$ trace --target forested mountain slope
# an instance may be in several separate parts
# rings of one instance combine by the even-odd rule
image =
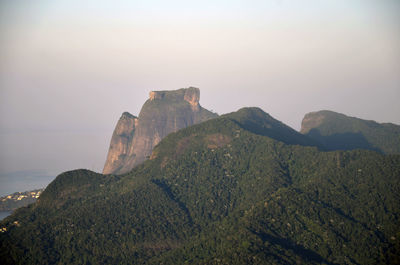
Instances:
[[[306,114],[302,122],[301,132],[319,142],[326,150],[342,150],[367,149],[376,151],[387,154],[400,154],[400,126],[392,123],[378,123],[374,121],[360,119],[331,111],[324,110],[324,111],[313,112]]]
[[[98,174],[85,170],[77,170],[61,174],[46,189],[35,204],[21,209],[1,222],[0,244],[2,264],[246,264],[398,264],[400,254],[400,155],[383,155],[369,150],[322,152],[305,138],[298,138],[286,125],[278,126],[272,118],[258,109],[247,108],[170,134],[157,145],[150,159],[127,174],[119,176]],[[280,141],[272,138],[279,130]]]

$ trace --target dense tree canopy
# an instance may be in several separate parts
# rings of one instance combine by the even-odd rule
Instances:
[[[363,150],[324,152],[304,142],[306,138],[297,136],[283,126],[266,126],[265,120],[254,119],[254,109],[244,109],[239,119],[234,115],[228,115],[193,126],[169,135],[156,147],[150,160],[123,176],[103,175],[85,170],[72,171],[61,174],[44,191],[37,203],[21,209],[0,223],[7,231],[0,234],[2,264],[234,264],[394,264],[400,263],[400,218],[400,155],[383,155],[376,152]],[[302,142],[293,141],[289,144],[271,138],[273,134],[298,137]],[[268,130],[269,135],[252,130],[257,123]],[[243,125],[246,117],[256,123],[249,128]]]

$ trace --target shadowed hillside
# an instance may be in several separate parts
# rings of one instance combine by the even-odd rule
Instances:
[[[373,121],[369,121],[347,116],[342,114],[329,111],[319,111],[306,114],[302,122],[301,134],[302,133],[319,142],[328,150],[342,150],[365,149],[372,150],[388,154],[400,154],[400,126],[398,125],[387,123],[380,124]]]

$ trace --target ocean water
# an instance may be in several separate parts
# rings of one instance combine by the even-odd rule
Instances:
[[[9,195],[16,192],[23,192],[46,187],[55,177],[53,176],[48,176],[45,172],[35,171],[16,171],[18,172],[4,173],[0,172],[0,197]]]
[[[0,220],[2,220],[8,216],[13,212],[9,211],[0,211]]]

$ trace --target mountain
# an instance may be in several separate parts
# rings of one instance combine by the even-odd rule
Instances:
[[[387,154],[400,154],[400,126],[389,123],[378,123],[374,121],[365,120],[330,111],[326,110],[322,111],[307,113],[302,121],[301,132],[319,142],[328,150],[342,150],[367,149],[376,151]]]
[[[19,209],[0,223],[0,259],[3,264],[259,264],[398,264],[400,260],[400,155],[387,155],[365,150],[323,152],[309,142],[305,136],[299,136],[288,127],[258,109],[248,108],[168,134],[154,149],[151,158],[124,175],[104,175],[85,170],[76,170],[61,174],[47,187],[35,204]]]
[[[103,170],[103,174],[122,174],[128,172],[135,166],[148,159],[154,146],[158,144],[165,136],[180,129],[217,117],[217,115],[201,107],[199,103],[200,95],[200,89],[191,87],[172,91],[152,91],[149,98],[142,107],[138,118],[126,112],[122,116],[118,122],[112,137],[106,162]]]
[[[109,174],[115,172],[117,172],[122,168],[130,150],[132,145],[133,139],[138,121],[138,117],[134,116],[127,112],[124,112],[118,122],[114,130],[111,140],[106,162],[103,171],[104,174]]]
[[[276,140],[281,141],[287,144],[296,144],[308,146],[317,146],[320,144],[311,138],[303,135],[281,122],[275,119],[265,112],[259,108],[253,108],[243,108],[238,111],[233,113],[227,114],[225,116],[237,123],[241,127],[253,133],[269,137]]]

